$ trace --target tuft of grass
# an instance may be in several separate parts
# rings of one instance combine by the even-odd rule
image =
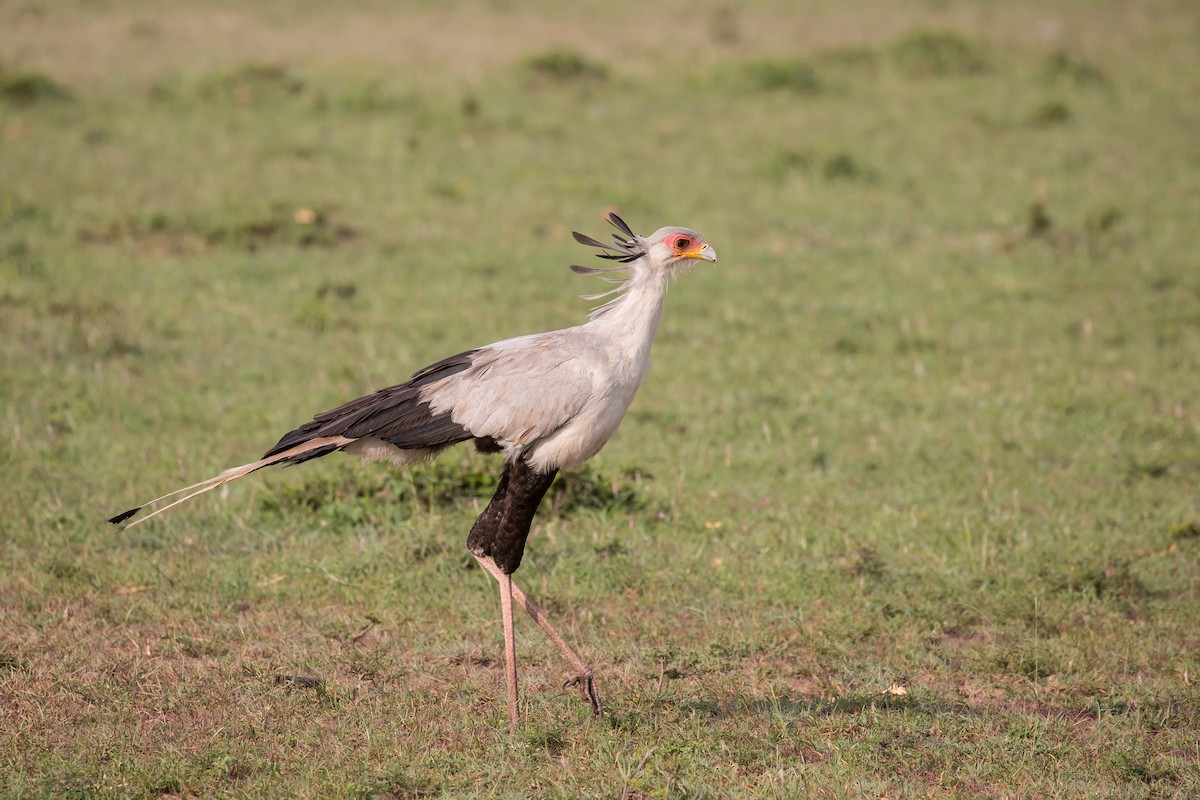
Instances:
[[[608,79],[609,71],[605,65],[586,57],[577,51],[567,48],[557,48],[530,56],[524,62],[524,68],[535,77],[543,78],[558,82],[599,82]]]
[[[1119,206],[1107,206],[1090,214],[1086,222],[1086,228],[1093,236],[1101,236],[1110,233],[1116,229],[1125,218],[1125,213]]]
[[[1161,754],[1157,754],[1145,745],[1123,746],[1107,751],[1104,760],[1105,765],[1112,770],[1117,777],[1123,781],[1150,786],[1169,786],[1177,780],[1178,776],[1176,769],[1168,764]]]
[[[843,152],[832,155],[824,160],[821,167],[821,174],[827,180],[832,181],[861,179],[870,175],[870,171],[859,163],[852,155]]]
[[[198,84],[197,90],[202,97],[209,100],[232,101],[243,107],[281,98],[296,97],[305,91],[305,81],[283,63],[250,63],[229,71],[208,76]]]
[[[1068,82],[1078,88],[1110,88],[1112,82],[1106,72],[1091,61],[1077,57],[1064,50],[1057,50],[1044,58],[1041,68],[1041,73],[1048,82]]]
[[[189,658],[219,657],[229,655],[230,649],[224,642],[201,639],[185,634],[175,636],[174,643],[181,654]]]
[[[590,466],[586,466],[579,471],[559,474],[549,492],[550,509],[554,513],[566,516],[580,513],[584,511],[610,513],[644,511],[648,506],[648,502],[638,486],[653,477],[638,469],[627,469],[618,475],[603,475]]]
[[[64,86],[43,73],[35,71],[0,67],[0,99],[12,106],[19,107],[26,107],[41,103],[63,101],[73,99],[72,93]]]
[[[918,78],[942,78],[972,76],[985,72],[989,65],[982,47],[957,33],[943,30],[916,30],[901,37],[891,44],[890,52],[893,60],[901,71],[908,76]]]
[[[198,75],[179,73],[160,76],[151,82],[148,95],[155,102],[171,104],[186,104],[198,102],[245,108],[266,108],[286,102],[309,107],[327,102],[327,97],[309,91],[306,81],[294,70],[284,63],[251,61],[234,67],[221,68]],[[345,107],[357,109],[356,102],[369,104],[374,95],[370,89],[355,91],[355,87],[338,96],[346,98]],[[361,94],[364,90],[369,97],[365,101]]]
[[[423,108],[422,100],[412,93],[391,85],[381,78],[356,81],[348,81],[341,87],[329,104],[334,105],[338,110],[365,114],[396,113],[412,114],[421,112]],[[319,101],[318,108],[327,104]]]
[[[881,54],[877,48],[868,46],[843,46],[823,51],[820,55],[819,60],[821,64],[833,68],[869,72],[873,72],[878,69],[882,60]]]
[[[766,166],[766,171],[778,181],[783,180],[795,173],[817,176],[829,182],[873,180],[877,176],[874,170],[864,165],[852,154],[845,152],[836,152],[825,156],[806,150],[785,149],[776,153]]]
[[[755,89],[767,91],[784,91],[803,96],[809,96],[821,93],[825,87],[815,68],[810,63],[794,60],[760,60],[745,64],[742,68],[745,82]]]
[[[1046,102],[1039,106],[1030,114],[1029,123],[1033,126],[1039,128],[1047,128],[1059,126],[1069,123],[1073,118],[1072,110],[1065,102],[1056,100]]]
[[[1180,523],[1172,527],[1170,533],[1173,538],[1178,539],[1200,538],[1200,520],[1193,520]]]
[[[1055,226],[1052,218],[1043,202],[1038,201],[1030,204],[1027,217],[1026,232],[1027,236],[1031,238],[1045,237]]]
[[[776,152],[766,165],[766,172],[779,182],[794,173],[808,173],[817,161],[817,155],[811,151],[786,148]]]

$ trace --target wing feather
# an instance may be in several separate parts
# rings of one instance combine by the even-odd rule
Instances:
[[[507,449],[514,446],[522,449],[560,429],[583,410],[596,394],[596,378],[603,369],[603,363],[596,347],[575,329],[570,332],[554,332],[505,341],[477,351],[474,365],[451,380],[426,387],[421,394],[436,415],[448,411],[450,419],[470,432],[475,438],[492,438]]]

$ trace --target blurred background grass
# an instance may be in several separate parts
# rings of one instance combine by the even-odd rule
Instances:
[[[0,9],[0,381],[3,388],[0,653],[3,782],[13,796],[311,795],[782,796],[1187,796],[1195,792],[1200,350],[1199,16],[1191,3],[691,3],[283,4],[13,3]],[[502,725],[493,591],[461,544],[500,467],[467,451],[406,473],[334,459],[252,479],[143,528],[114,534],[100,520],[123,507],[251,458],[312,413],[401,378],[450,351],[582,320],[591,285],[564,268],[584,257],[569,231],[601,232],[610,208],[642,232],[673,223],[701,229],[723,257],[672,288],[651,374],[620,434],[588,470],[561,482],[537,523],[522,577],[595,660],[611,714],[597,724],[561,685],[557,656],[530,630],[523,636],[526,727],[514,745]],[[319,676],[318,690],[274,682],[280,673]]]

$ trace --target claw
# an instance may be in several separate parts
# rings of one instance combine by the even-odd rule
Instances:
[[[568,688],[584,684],[583,692],[595,716],[601,716],[603,712],[601,703],[595,685],[593,676],[590,672],[585,675],[568,678],[563,685],[564,691]]]

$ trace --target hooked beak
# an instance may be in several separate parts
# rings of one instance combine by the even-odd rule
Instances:
[[[683,254],[690,258],[706,260],[713,263],[717,263],[717,255],[715,249],[705,242],[698,250],[688,252]]]

